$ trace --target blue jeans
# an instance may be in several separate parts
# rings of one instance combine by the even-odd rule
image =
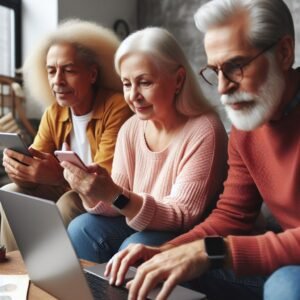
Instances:
[[[262,276],[258,276],[236,277],[232,271],[220,269],[221,270],[213,270],[206,273],[200,277],[192,281],[184,283],[183,285],[206,294],[209,300],[263,300],[263,286],[267,277]],[[282,298],[285,299],[290,299],[288,298]]]
[[[282,267],[277,270],[269,277],[264,286],[264,300],[280,300],[278,299],[300,300],[300,265],[293,265],[289,266]]]
[[[248,300],[280,300],[284,299],[295,300],[300,300],[300,266],[286,266],[277,270],[268,277],[266,276],[258,276],[236,277],[233,272],[225,270],[217,270],[211,271],[192,281],[182,284],[185,286],[199,291],[206,294],[209,300],[226,300],[228,299],[233,300],[237,299]]]
[[[69,225],[68,230],[69,235],[78,257],[99,263],[107,262],[117,251],[124,248],[131,243],[141,243],[146,245],[155,246],[159,245],[177,236],[180,233],[172,232],[146,231],[138,232],[128,226],[124,217],[107,217],[85,213],[75,218]]]

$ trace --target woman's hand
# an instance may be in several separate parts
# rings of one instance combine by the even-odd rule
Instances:
[[[103,168],[96,164],[93,164],[86,167],[89,169],[85,171],[78,167],[68,162],[65,161],[60,164],[64,169],[64,176],[72,188],[82,196],[83,200],[87,206],[92,207],[96,206],[99,201],[102,201],[111,204],[116,197],[118,195],[122,193],[122,189],[114,183],[112,179],[107,170]]]
[[[130,266],[132,266],[144,261],[148,260],[156,254],[160,253],[160,249],[156,247],[152,247],[141,244],[130,244],[127,248],[119,252],[113,256],[107,264],[106,269],[104,275],[106,276],[110,276],[110,284],[119,286],[123,283],[126,274]]]

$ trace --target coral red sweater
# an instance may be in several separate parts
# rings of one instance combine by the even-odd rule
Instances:
[[[175,245],[186,243],[205,236],[217,234],[228,237],[233,259],[233,269],[238,274],[268,274],[283,265],[300,264],[300,104],[279,121],[269,123],[251,132],[244,132],[233,129],[229,141],[229,170],[228,177],[225,183],[225,189],[218,202],[217,207],[207,219],[187,233],[169,242]],[[283,229],[282,233],[276,234],[270,232],[257,236],[248,236],[253,228],[253,224],[260,210],[263,199]]]

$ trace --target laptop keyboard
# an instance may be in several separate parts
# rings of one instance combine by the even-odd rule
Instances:
[[[108,281],[102,278],[91,273],[85,272],[84,271],[88,283],[93,295],[94,300],[123,300],[127,299],[128,295],[128,291],[123,287],[119,287],[111,286]]]

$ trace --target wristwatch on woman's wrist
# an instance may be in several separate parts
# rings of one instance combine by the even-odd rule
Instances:
[[[125,208],[130,201],[130,199],[123,194],[119,194],[116,198],[112,203],[112,207],[113,206],[118,209],[120,210]]]
[[[210,262],[210,269],[215,269],[224,268],[226,255],[226,246],[223,237],[217,236],[209,236],[204,238],[204,245],[208,258]]]

